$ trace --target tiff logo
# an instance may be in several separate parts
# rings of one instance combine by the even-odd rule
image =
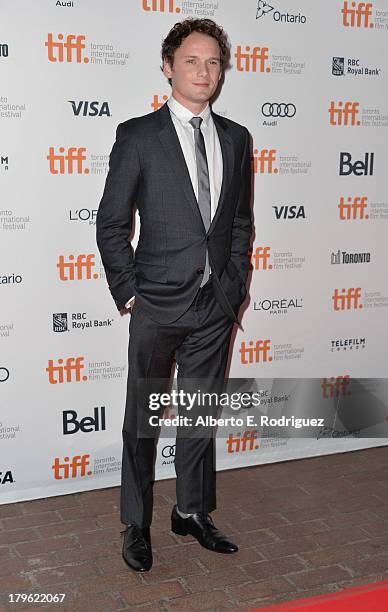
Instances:
[[[89,460],[90,456],[88,453],[83,455],[76,455],[71,458],[66,456],[61,464],[59,457],[55,457],[52,467],[54,473],[54,477],[56,480],[80,477],[88,476],[92,476],[92,471],[86,471],[86,468],[90,465]]]
[[[335,397],[348,395],[347,388],[350,383],[350,375],[344,375],[342,376],[332,377],[329,379],[324,378],[321,384],[322,392],[322,397],[325,399],[331,399]]]
[[[144,11],[160,12],[179,13],[181,12],[181,8],[179,6],[175,6],[174,0],[168,0],[167,2],[164,0],[142,0],[142,7]]]
[[[51,62],[65,62],[70,63],[74,61],[77,63],[89,63],[89,58],[83,55],[85,37],[84,35],[78,35],[70,34],[66,36],[66,42],[63,42],[64,38],[64,34],[57,34],[57,41],[54,40],[53,33],[48,33],[48,37],[45,46],[47,49],[48,60]]]
[[[57,361],[57,365],[54,365],[54,359],[48,359],[48,366],[46,369],[50,384],[57,384],[86,381],[88,379],[87,375],[81,375],[81,373],[84,368],[84,359],[83,355],[78,357],[68,357],[64,363],[64,359],[60,358]]]
[[[245,431],[241,437],[241,432],[237,432],[234,437],[231,432],[226,440],[227,448],[227,453],[241,452],[254,450],[259,448],[259,444],[254,444],[257,439],[258,430],[256,429]]]
[[[361,122],[357,119],[359,111],[359,102],[355,102],[347,101],[344,104],[341,100],[336,105],[334,101],[331,101],[330,106],[328,110],[330,119],[330,124],[334,126],[359,126]]]
[[[99,274],[95,272],[92,274],[95,264],[95,254],[78,254],[76,261],[74,255],[68,255],[68,261],[66,261],[64,255],[59,255],[58,262],[56,265],[59,271],[59,277],[61,281],[88,280],[99,278]]]
[[[242,46],[238,45],[236,48],[235,59],[236,57],[236,67],[238,71],[253,72],[257,72],[258,64],[259,62],[259,72],[264,73],[264,72],[268,73],[272,70],[268,64],[269,54],[268,56],[269,47],[254,47],[251,53],[251,46],[246,46],[244,51],[242,51]]]
[[[334,310],[336,311],[351,310],[362,309],[363,305],[359,303],[361,296],[361,287],[353,288],[354,287],[346,289],[342,288],[342,290],[335,289],[332,297]]]
[[[156,111],[161,108],[168,99],[168,97],[167,95],[163,95],[162,97],[162,101],[159,101],[159,97],[156,93],[153,97],[153,100],[151,104],[153,111]]]
[[[259,173],[261,174],[265,173],[272,174],[272,173],[277,174],[278,172],[278,168],[273,166],[273,165],[276,160],[276,149],[262,149],[260,152],[256,147],[253,151],[253,155],[251,158],[252,165],[252,169],[255,174]]]
[[[342,17],[342,22],[345,27],[369,28],[373,28],[374,24],[370,20],[372,13],[373,4],[370,2],[367,3],[363,2],[354,2],[356,1],[349,2],[345,0],[343,4],[343,8],[341,9]]]
[[[338,205],[339,212],[339,216],[340,220],[353,220],[357,219],[364,220],[369,219],[368,213],[365,213],[368,205],[366,196],[361,197],[357,196],[353,198],[348,196],[345,204],[345,197],[342,196]]]
[[[270,270],[273,266],[269,262],[271,255],[270,253],[271,247],[267,246],[264,247],[260,246],[255,248],[254,252],[252,252],[251,257],[251,263],[254,270]]]
[[[49,162],[49,170],[51,174],[74,174],[74,165],[76,165],[75,172],[77,174],[89,174],[89,168],[84,168],[83,163],[86,159],[86,147],[69,147],[65,155],[66,148],[60,146],[57,154],[54,147],[49,147],[49,153],[46,158]]]
[[[255,342],[253,340],[249,340],[248,347],[246,342],[242,340],[239,352],[241,356],[241,363],[244,365],[255,363],[267,362],[271,362],[273,358],[269,355],[270,349],[270,339],[262,340],[260,339]]]

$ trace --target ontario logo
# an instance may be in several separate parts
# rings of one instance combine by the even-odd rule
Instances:
[[[258,0],[256,12],[256,20],[264,17],[270,15],[275,22],[298,24],[302,24],[306,23],[307,19],[305,15],[292,13],[282,13],[274,7],[268,3],[263,0]]]

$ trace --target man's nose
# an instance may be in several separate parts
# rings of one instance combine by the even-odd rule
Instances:
[[[198,68],[198,76],[207,76],[208,74],[208,67],[205,61],[204,63],[199,63]]]

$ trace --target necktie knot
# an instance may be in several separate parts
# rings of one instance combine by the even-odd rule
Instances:
[[[203,120],[202,117],[192,117],[192,119],[188,121],[193,127],[195,129],[200,129],[201,124]]]

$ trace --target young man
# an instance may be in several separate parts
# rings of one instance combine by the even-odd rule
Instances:
[[[110,167],[97,217],[97,240],[111,293],[119,310],[126,306],[131,309],[127,398],[123,429],[121,520],[127,527],[124,533],[123,556],[129,566],[138,571],[148,571],[152,565],[150,526],[152,519],[152,494],[156,436],[142,436],[139,428],[148,407],[140,398],[138,381],[168,381],[174,360],[178,367],[178,383],[187,388],[187,381],[204,379],[202,389],[216,391],[225,373],[230,337],[237,313],[246,293],[249,242],[252,230],[250,202],[251,170],[248,132],[246,128],[213,112],[208,104],[217,88],[228,60],[229,49],[225,32],[210,19],[187,19],[172,28],[162,45],[163,72],[173,88],[169,100],[156,112],[119,124],[110,159]],[[216,508],[213,436],[177,436],[175,458],[177,504],[172,511],[172,531],[181,535],[192,534],[202,546],[219,553],[232,553],[238,550],[215,526],[208,514]],[[135,255],[129,240],[135,202],[140,216],[140,235]]]

